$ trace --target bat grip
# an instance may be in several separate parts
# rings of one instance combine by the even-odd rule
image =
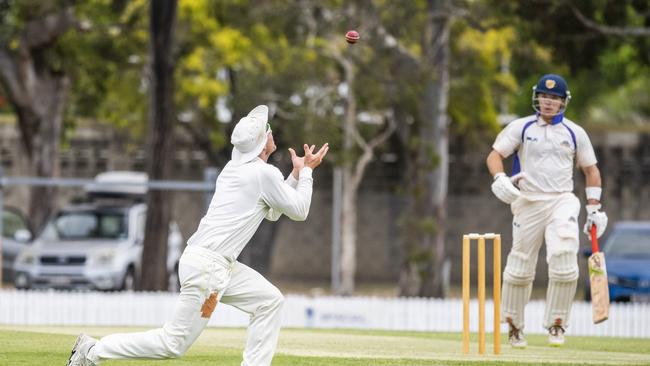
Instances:
[[[592,253],[596,253],[599,252],[598,240],[597,235],[597,229],[595,224],[593,225],[592,225],[590,230],[591,236]]]

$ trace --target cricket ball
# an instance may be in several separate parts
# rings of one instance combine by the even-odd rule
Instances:
[[[360,38],[360,36],[358,32],[354,30],[349,30],[346,34],[345,36],[346,40],[349,44],[353,44],[357,42]]]

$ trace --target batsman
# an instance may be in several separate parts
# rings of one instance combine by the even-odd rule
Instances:
[[[548,271],[549,278],[543,327],[547,329],[549,346],[561,346],[565,340],[564,334],[569,324],[571,306],[575,295],[579,273],[577,259],[579,244],[579,225],[580,201],[574,193],[573,173],[575,165],[584,173],[586,181],[586,203],[587,219],[583,231],[589,236],[590,228],[595,224],[598,238],[604,233],[609,218],[601,209],[601,177],[593,147],[584,129],[563,116],[571,97],[566,81],[560,75],[548,74],[541,77],[533,88],[532,103],[535,114],[512,121],[498,135],[487,158],[487,166],[493,178],[492,191],[497,198],[510,205],[512,214],[513,246],[508,256],[503,276],[501,317],[509,326],[509,343],[516,348],[523,348],[527,346],[523,331],[525,326],[524,309],[530,298],[538,255],[542,244],[546,244]],[[511,177],[504,172],[503,160],[514,154]]]

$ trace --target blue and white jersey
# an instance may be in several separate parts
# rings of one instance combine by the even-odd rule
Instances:
[[[535,200],[554,196],[553,193],[572,192],[574,188],[573,179],[574,166],[581,168],[596,164],[597,160],[590,139],[582,127],[560,115],[553,119],[552,123],[548,123],[536,114],[515,120],[507,125],[497,137],[492,147],[505,158],[516,152],[513,175],[520,171],[526,173],[526,178],[519,182],[519,187],[525,196]]]

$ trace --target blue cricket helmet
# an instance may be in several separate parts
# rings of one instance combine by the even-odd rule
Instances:
[[[534,93],[542,93],[555,95],[563,98],[567,98],[570,94],[567,83],[561,76],[554,74],[547,74],[541,77],[533,89]]]
[[[566,81],[560,76],[555,74],[546,74],[540,78],[536,85],[533,86],[532,103],[533,108],[536,112],[540,113],[538,94],[547,94],[559,96],[563,99],[561,107],[557,115],[560,116],[565,112],[572,95],[568,89]]]

